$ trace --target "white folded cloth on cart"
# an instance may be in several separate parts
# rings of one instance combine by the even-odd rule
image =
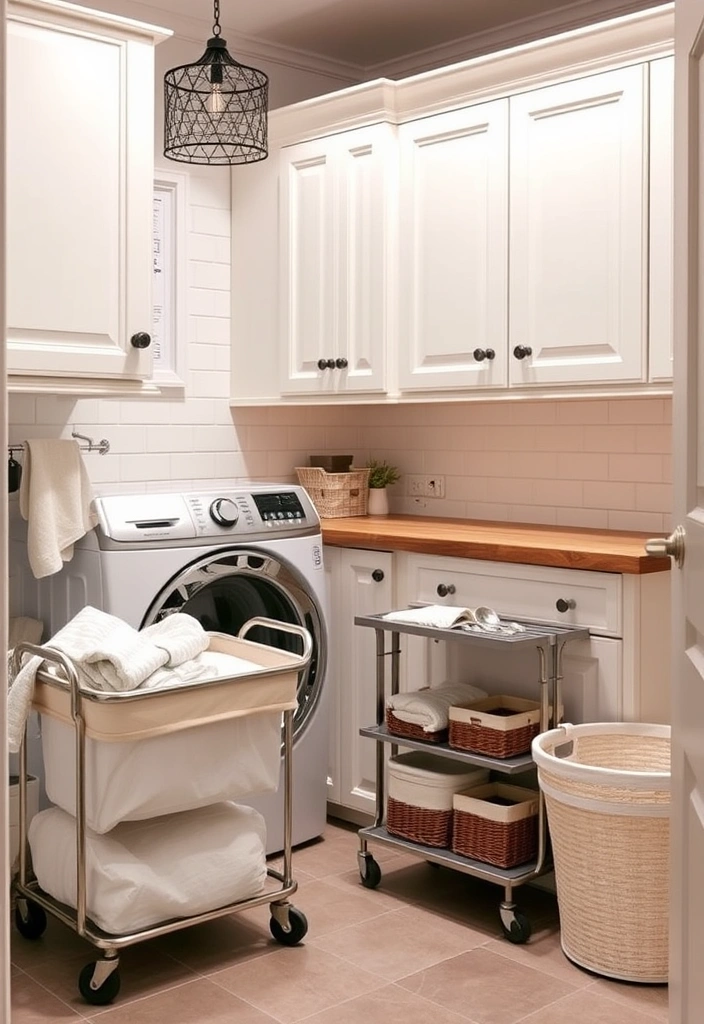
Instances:
[[[87,915],[103,930],[113,935],[127,934],[173,918],[183,918],[212,910],[262,892],[266,879],[266,824],[261,814],[253,808],[231,803],[218,804],[137,822],[124,822],[104,836],[86,830]],[[76,908],[76,820],[57,807],[39,812],[28,827],[33,867],[41,888],[60,902]]]
[[[428,627],[445,628],[451,628],[463,622],[475,622],[472,610],[465,607],[446,605],[431,605],[399,610],[387,613],[381,617],[389,621]]]
[[[209,637],[197,620],[187,614],[177,613],[141,631],[136,630],[120,619],[87,605],[45,644],[69,657],[77,670],[81,687],[108,691],[123,691],[137,689],[158,670],[165,666],[174,672],[174,678],[184,682],[183,676],[177,677],[178,667],[195,658],[209,646]],[[29,659],[20,669],[10,686],[7,708],[9,750],[18,751],[33,696],[36,674],[43,661],[39,656]]]
[[[393,711],[394,716],[402,721],[420,726],[426,732],[436,732],[449,727],[449,708],[453,705],[468,703],[486,697],[487,692],[476,686],[466,683],[444,683],[437,687],[428,687],[415,691],[390,695],[386,698],[386,706]]]

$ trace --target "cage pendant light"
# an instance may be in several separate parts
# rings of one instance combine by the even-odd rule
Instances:
[[[165,75],[165,134],[164,155],[169,159],[194,164],[228,165],[254,162],[267,158],[267,122],[268,76],[263,72],[239,63],[230,55],[221,36],[219,0],[214,0],[213,37],[208,40],[205,52],[197,62],[170,69]]]

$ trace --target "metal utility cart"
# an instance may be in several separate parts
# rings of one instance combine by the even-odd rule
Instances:
[[[530,753],[503,759],[456,750],[445,743],[429,742],[391,735],[385,726],[386,666],[390,659],[390,694],[398,693],[401,649],[400,634],[407,634],[460,644],[479,645],[486,649],[498,651],[509,648],[534,653],[537,657],[541,733],[551,726],[549,708],[562,708],[562,659],[564,648],[570,641],[589,638],[588,628],[541,625],[522,619],[520,632],[469,631],[459,628],[441,628],[413,625],[385,619],[383,614],[355,617],[355,625],[374,628],[376,635],[376,672],[377,724],[360,729],[360,735],[376,740],[376,811],[374,825],[359,829],[360,846],[358,860],[362,885],[373,889],[381,882],[381,868],[368,849],[369,842],[401,848],[424,859],[503,886],[504,896],[499,908],[502,929],[507,939],[516,944],[526,943],[531,933],[530,921],[518,908],[513,898],[513,889],[551,869],[547,856],[547,824],[543,796],[539,795],[538,826],[538,851],[536,860],[512,868],[504,869],[462,856],[450,850],[429,846],[390,834],[385,827],[385,800],[384,787],[385,745],[390,744],[394,756],[399,747],[431,751],[435,754],[509,776],[527,772],[535,766]]]
[[[298,626],[256,616],[243,625],[236,638],[242,641],[255,625],[293,634],[301,639],[302,651],[299,655],[247,641],[247,652],[256,647],[262,651],[261,670],[224,680],[218,679],[166,689],[117,692],[87,691],[80,687],[78,674],[71,660],[52,648],[21,643],[15,647],[11,669],[13,678],[25,655],[40,656],[47,665],[40,668],[36,684],[50,700],[65,700],[75,731],[76,767],[76,908],[63,904],[42,890],[30,867],[27,813],[27,764],[26,733],[20,749],[19,825],[20,829],[19,877],[14,886],[16,898],[15,925],[24,938],[38,940],[46,929],[48,911],[101,951],[104,957],[83,967],[78,979],[78,988],[86,1002],[100,1006],[112,1002],[120,989],[119,952],[125,947],[219,917],[267,903],[271,908],[270,930],[276,941],[291,947],[304,939],[308,926],[305,915],[288,901],[298,887],[292,876],[292,856],[291,839],[293,721],[297,690],[311,656],[312,642],[308,631]],[[86,735],[90,736],[91,713],[104,716],[106,711],[130,705],[139,712],[146,702],[163,701],[170,694],[180,700],[182,694],[191,694],[193,717],[202,716],[202,700],[223,706],[223,697],[229,701],[225,687],[234,682],[261,686],[268,680],[286,687],[288,710],[283,711],[284,850],[281,872],[267,865],[267,886],[261,893],[197,915],[170,920],[127,934],[110,934],[93,923],[87,913],[86,864]],[[258,711],[255,702],[249,710]]]

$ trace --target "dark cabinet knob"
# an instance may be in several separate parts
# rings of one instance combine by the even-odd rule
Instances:
[[[348,360],[345,358],[337,358],[335,361],[335,366],[339,369],[343,369],[347,368],[348,364]]]
[[[532,348],[529,346],[517,345],[513,351],[514,357],[520,360],[532,355]]]
[[[495,357],[495,350],[489,348],[487,349],[486,350],[486,359],[490,361],[494,359]]]
[[[447,585],[441,583],[437,586],[436,591],[439,597],[443,597],[454,594],[456,589],[455,585],[451,584]]]
[[[478,348],[473,351],[473,356],[475,360],[480,362],[485,360],[493,360],[495,357],[495,352],[492,348],[486,349],[482,349]]]
[[[133,334],[130,339],[132,347],[139,349],[144,349],[150,346],[151,340],[151,336],[146,332],[138,332]]]
[[[321,358],[317,361],[317,365],[318,367],[321,371],[326,369],[327,367],[327,360]]]
[[[375,582],[380,582],[384,580],[384,574],[383,570],[379,569],[374,569],[371,574],[372,578]]]
[[[335,367],[335,360],[331,358],[326,360],[326,368],[330,369],[334,369]]]
[[[559,598],[556,603],[556,608],[559,612],[564,613],[575,608],[576,606],[576,601],[573,599],[569,599]]]

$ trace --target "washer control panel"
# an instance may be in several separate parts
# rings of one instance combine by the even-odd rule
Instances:
[[[305,490],[297,485],[286,488],[280,486],[252,485],[249,490],[195,493],[101,496],[95,503],[103,538],[121,544],[138,545],[148,543],[154,545],[208,541],[215,543],[244,536],[295,535],[319,530],[319,517]]]

